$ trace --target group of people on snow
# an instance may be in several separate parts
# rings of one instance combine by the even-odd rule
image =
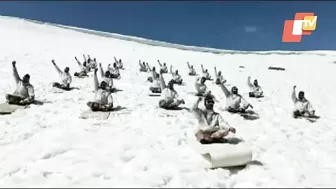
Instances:
[[[201,65],[202,71],[202,76],[197,78],[195,82],[195,95],[199,97],[191,109],[199,122],[199,128],[196,134],[197,139],[203,144],[218,142],[225,142],[225,137],[230,132],[236,133],[236,129],[230,126],[219,113],[215,112],[213,108],[216,100],[218,101],[205,84],[207,80],[212,80],[208,70]],[[95,95],[93,100],[87,103],[92,111],[113,111],[113,99],[112,95],[114,87],[113,79],[120,78],[120,69],[123,69],[123,64],[121,59],[117,60],[116,57],[113,65],[109,64],[105,73],[101,63],[97,63],[96,59],[87,58],[83,54],[84,62],[82,63],[75,57],[76,62],[80,66],[81,70],[73,75],[80,78],[88,75],[91,70],[95,71],[93,74]],[[150,91],[154,93],[161,93],[162,99],[159,100],[158,107],[165,109],[175,109],[186,102],[178,95],[174,87],[175,84],[181,85],[183,80],[177,69],[174,72],[172,66],[170,66],[170,72],[172,79],[166,84],[163,74],[168,73],[168,69],[166,63],[162,63],[158,60],[160,68],[159,73],[157,73],[154,65],[151,69],[149,63],[139,61],[140,72],[151,72],[147,80],[151,82]],[[34,87],[30,83],[30,75],[26,74],[21,80],[16,67],[16,62],[12,61],[13,70],[13,74],[17,87],[14,93],[6,95],[6,99],[9,104],[26,105],[33,103],[35,99]],[[225,110],[231,113],[244,113],[249,108],[254,107],[244,99],[238,92],[238,88],[234,85],[230,90],[225,86],[226,80],[222,75],[221,71],[218,72],[215,66],[215,84],[219,86],[223,92],[226,98],[226,103]],[[305,94],[301,90],[296,97],[295,85],[292,94],[292,100],[294,104],[293,116],[296,118],[302,116],[308,117],[315,115],[315,111],[309,101],[305,98]],[[53,87],[59,88],[65,90],[71,90],[72,78],[69,67],[65,67],[63,71],[58,67],[54,60],[51,60],[53,65],[60,77],[60,82],[53,82]],[[252,84],[251,77],[247,77],[247,84],[250,89],[249,97],[254,98],[260,98],[264,96],[263,91],[256,78]],[[197,76],[194,67],[187,62],[189,71],[188,76]],[[97,74],[98,68],[98,64],[100,70],[101,80],[99,83]],[[199,109],[199,103],[203,100],[205,109]]]
[[[229,132],[236,132],[235,128],[231,127],[228,123],[224,121],[220,114],[214,111],[213,108],[215,101],[218,101],[205,84],[207,80],[211,80],[211,77],[207,69],[204,69],[203,65],[201,65],[202,73],[201,77],[198,77],[195,82],[195,95],[199,97],[192,110],[199,121],[199,129],[195,135],[202,144],[217,142],[225,142],[225,136],[227,136]],[[162,93],[162,98],[159,102],[159,107],[166,109],[173,109],[185,103],[183,99],[180,98],[174,88],[174,84],[182,84],[182,79],[177,70],[174,73],[170,65],[170,72],[172,75],[172,79],[166,85],[162,74],[165,72],[162,66],[167,66],[161,64],[160,74],[155,73],[155,66],[151,69],[147,63],[139,61],[140,71],[143,72],[152,71],[152,76],[150,80],[153,84],[150,88],[151,91],[157,93]],[[233,86],[230,91],[225,85],[226,81],[223,76],[221,71],[216,72],[218,68],[214,67],[215,79],[215,84],[219,86],[223,92],[226,98],[226,103],[225,110],[231,113],[245,113],[248,108],[254,108],[251,104],[240,95],[236,86]],[[293,114],[294,117],[305,116],[314,116],[315,112],[308,100],[304,99],[304,93],[300,91],[298,98],[296,96],[294,87],[293,95],[292,97],[295,107]],[[247,85],[250,89],[249,96],[251,98],[263,98],[263,91],[256,78],[252,84],[251,78],[250,75],[247,79]],[[188,76],[197,76],[194,67],[187,62],[188,68],[189,69]],[[198,108],[198,104],[204,98],[204,110]],[[148,66],[144,69],[146,64]]]

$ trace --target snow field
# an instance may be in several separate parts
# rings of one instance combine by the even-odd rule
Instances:
[[[134,42],[86,34],[47,25],[33,23],[21,20],[0,17],[0,66],[0,97],[15,90],[11,61],[16,60],[20,77],[29,72],[38,100],[49,101],[42,106],[34,106],[26,110],[20,110],[10,115],[0,117],[0,186],[5,187],[200,187],[333,187],[336,176],[336,160],[335,97],[335,65],[328,63],[333,60],[334,53],[324,52],[325,56],[320,56],[308,53],[295,55],[215,54],[181,50],[165,47],[149,46]],[[194,65],[198,73],[201,69],[201,63],[213,75],[213,66],[222,71],[230,86],[236,85],[243,96],[254,106],[254,110],[260,115],[260,119],[249,121],[221,110],[225,104],[225,98],[219,87],[210,82],[206,83],[220,102],[214,105],[228,123],[237,129],[236,137],[242,139],[250,145],[254,153],[254,159],[264,165],[249,164],[247,168],[234,174],[228,169],[205,170],[203,158],[186,144],[187,139],[192,138],[198,123],[188,111],[166,113],[156,107],[160,98],[147,96],[149,85],[146,81],[148,74],[139,72],[139,58],[158,68],[157,60],[172,65],[174,70],[178,68],[187,86],[176,86],[179,95],[185,99],[187,108],[191,106],[197,98],[187,94],[193,91],[194,77],[187,76],[187,61]],[[61,69],[68,66],[72,74],[80,70],[73,57],[82,60],[82,54],[89,54],[103,64],[103,68],[113,61],[114,56],[122,58],[126,70],[122,71],[122,79],[113,81],[117,88],[123,91],[114,94],[115,104],[127,108],[111,115],[107,121],[78,119],[80,113],[87,108],[85,103],[93,98],[93,78],[79,79],[73,77],[73,85],[82,89],[55,95],[50,91],[52,82],[58,80],[58,76],[50,61],[54,59]],[[294,84],[306,92],[306,96],[321,117],[316,123],[310,123],[305,120],[292,120],[291,113],[293,106],[290,96]],[[253,79],[257,78],[264,91],[266,98],[260,100],[248,98],[247,78],[250,74]],[[280,66],[286,68],[284,72],[266,70],[270,66]],[[167,73],[166,82],[171,77]],[[244,70],[238,66],[245,66]]]

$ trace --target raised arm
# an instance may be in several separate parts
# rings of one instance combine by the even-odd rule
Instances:
[[[218,73],[216,67],[214,67],[215,75],[216,79],[218,77]]]
[[[249,76],[247,80],[247,83],[248,87],[253,88],[254,86],[251,82],[251,77]]]
[[[146,64],[149,71],[153,71],[152,70],[149,65],[148,63]]]
[[[100,72],[102,79],[104,76],[104,71],[102,67],[102,64],[100,63],[99,62]]]
[[[98,69],[96,68],[94,71],[94,88],[95,92],[97,92],[99,87],[99,81],[98,83],[97,73]]]
[[[162,66],[162,65],[160,61],[158,60],[157,60],[159,65],[160,65],[161,68]]]
[[[227,98],[229,96],[232,94],[230,92],[223,83],[220,83],[219,85],[222,90]]]
[[[202,99],[202,97],[199,97],[196,102],[192,105],[191,110],[191,111],[195,117],[198,121],[200,123],[204,122],[202,115],[202,110],[198,107],[200,102]]]
[[[81,62],[77,59],[77,58],[76,56],[75,59],[77,63],[81,68],[82,66]]]
[[[170,72],[174,77],[174,73],[172,69],[172,64],[170,67]]]
[[[63,74],[63,73],[56,64],[54,60],[52,60],[52,62],[56,70],[60,75]]]
[[[87,62],[87,60],[84,54],[83,55],[84,61]]]
[[[292,98],[292,100],[295,104],[298,100],[296,96],[296,86],[293,87]]]
[[[204,69],[203,65],[201,63],[201,67],[203,74],[205,72]]]
[[[117,61],[116,57],[114,57],[115,63],[118,63],[118,59]]]
[[[18,73],[16,66],[16,61],[14,61],[12,62],[13,68],[13,75],[16,83],[18,84],[21,80],[21,79]]]
[[[187,64],[189,69],[190,69],[190,65],[188,61]]]
[[[162,70],[160,70],[160,77],[159,77],[161,89],[163,92],[163,88],[164,89],[167,87],[162,73]]]
[[[142,65],[141,60],[139,60],[139,65],[142,69],[143,67],[143,63]]]

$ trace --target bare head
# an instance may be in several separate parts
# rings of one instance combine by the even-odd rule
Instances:
[[[110,77],[110,72],[108,71],[107,70],[104,74],[105,77]]]
[[[29,74],[25,74],[23,78],[22,79],[23,84],[29,84],[30,80],[30,75]]]
[[[234,94],[238,94],[238,88],[235,86],[234,86],[231,88],[231,92]]]
[[[69,67],[66,67],[64,70],[65,73],[69,73],[70,70]]]
[[[214,104],[215,103],[212,96],[209,95],[205,97],[204,100],[204,106],[205,106],[207,110],[213,110]]]
[[[208,72],[208,69],[205,69],[205,72]]]
[[[115,63],[113,63],[113,67],[115,67],[116,69],[117,65],[116,63]]]
[[[155,66],[153,66],[152,70],[155,71],[156,71]]]
[[[167,83],[169,84],[167,85],[169,89],[174,90],[174,82],[175,81],[171,80]]]
[[[256,78],[253,83],[255,86],[258,86],[258,80]]]
[[[178,70],[177,71],[176,69],[175,74],[178,74]]]
[[[107,83],[104,81],[103,80],[100,84],[100,88],[105,90],[107,86]]]
[[[303,100],[305,97],[305,93],[302,91],[301,90],[298,94],[298,96],[299,100]]]
[[[193,65],[189,66],[192,68],[193,68]]]
[[[123,60],[119,59],[119,63],[123,62],[121,61]]]
[[[163,63],[164,66],[166,66],[166,63]]]
[[[219,77],[222,73],[220,70],[218,73]]]
[[[206,78],[204,77],[202,77],[201,80],[201,84],[204,84],[206,82]]]

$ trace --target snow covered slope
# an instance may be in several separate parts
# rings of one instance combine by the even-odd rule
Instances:
[[[16,60],[20,76],[28,72],[31,76],[31,82],[35,86],[37,99],[51,102],[39,107],[35,107],[6,116],[0,116],[0,187],[7,187],[321,187],[334,186],[336,175],[336,136],[335,64],[328,63],[334,60],[335,52],[312,52],[290,55],[271,54],[266,55],[233,53],[229,54],[217,54],[183,50],[167,47],[151,46],[132,41],[99,36],[43,24],[38,24],[19,19],[0,17],[0,79],[0,96],[13,92],[15,84],[12,75],[11,61]],[[236,137],[243,139],[254,149],[254,160],[264,165],[250,164],[246,169],[236,172],[225,169],[205,170],[203,158],[186,144],[187,139],[192,137],[197,126],[195,118],[186,111],[165,113],[157,108],[158,99],[147,96],[149,84],[145,82],[148,74],[138,73],[138,59],[144,60],[155,66],[158,59],[179,70],[187,85],[175,87],[186,102],[186,106],[190,106],[196,99],[187,93],[193,91],[194,78],[187,76],[187,61],[193,64],[199,72],[201,62],[212,74],[214,65],[221,70],[231,86],[236,85],[242,94],[247,98],[248,89],[246,84],[247,76],[258,79],[267,97],[261,100],[249,99],[261,118],[252,122],[220,110],[225,106],[225,97],[216,85],[208,81],[208,86],[220,100],[215,106],[229,123],[237,129]],[[93,77],[81,80],[74,78],[73,84],[82,89],[56,95],[50,91],[50,83],[59,78],[50,61],[54,59],[61,69],[69,65],[71,73],[80,70],[73,57],[82,58],[82,54],[89,54],[105,65],[112,63],[114,56],[121,57],[127,70],[122,71],[122,79],[115,81],[117,87],[123,90],[114,95],[116,104],[128,108],[114,114],[107,121],[83,120],[78,118],[81,111],[87,109],[86,102],[93,98]],[[298,90],[304,90],[307,97],[322,118],[316,123],[311,123],[304,120],[293,120],[290,113],[293,107],[290,97],[294,83],[298,86]],[[286,68],[286,72],[268,71],[268,66],[280,66]]]

